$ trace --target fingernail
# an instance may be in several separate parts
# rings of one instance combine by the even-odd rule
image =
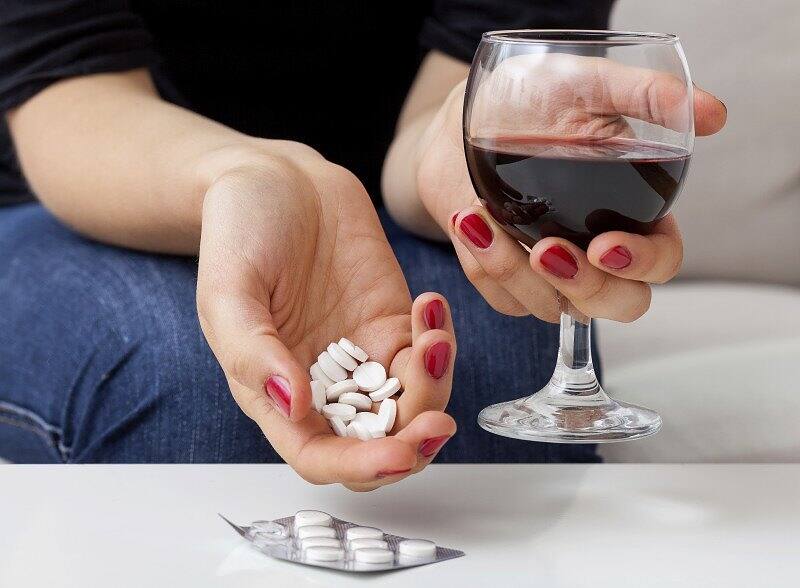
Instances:
[[[551,247],[544,251],[540,257],[540,264],[548,271],[559,278],[566,279],[571,279],[577,274],[578,268],[577,262],[570,252],[561,246],[556,245]]]
[[[437,453],[450,437],[447,435],[424,440],[419,447],[419,453],[424,457],[430,457]]]
[[[404,474],[410,472],[412,468],[408,468],[401,470],[391,470],[379,471],[376,476],[378,479],[383,478],[391,476],[396,475]]]
[[[434,299],[426,304],[424,309],[423,316],[425,323],[429,329],[441,329],[444,325],[444,307],[442,301],[438,299]]]
[[[483,249],[488,248],[491,244],[493,240],[493,235],[491,229],[481,216],[475,213],[471,213],[462,219],[459,226],[461,230],[470,241],[477,247]]]
[[[430,346],[426,351],[424,357],[425,368],[429,375],[435,379],[441,378],[446,371],[449,363],[450,347],[449,343],[445,342],[439,342]]]
[[[632,258],[630,251],[625,246],[615,246],[604,253],[600,258],[600,262],[604,265],[612,269],[622,269],[630,265]]]
[[[455,226],[455,222],[458,216],[459,212],[460,211],[456,211],[451,217],[450,222],[451,226]]]
[[[291,409],[291,389],[287,379],[277,375],[272,375],[266,380],[265,387],[268,394],[279,409],[283,413],[285,417],[289,418]]]

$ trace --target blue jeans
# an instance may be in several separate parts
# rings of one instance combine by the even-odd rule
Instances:
[[[15,462],[281,462],[260,431],[235,405],[221,370],[202,335],[195,310],[196,260],[132,252],[86,240],[62,226],[37,203],[0,208],[0,456]],[[448,410],[458,422],[459,431],[439,453],[438,462],[599,462],[593,446],[532,443],[493,436],[477,427],[476,415],[484,405],[532,392],[548,380],[556,358],[557,327],[531,318],[510,318],[494,312],[467,281],[450,246],[420,240],[398,228],[384,215],[384,226],[414,295],[427,290],[442,292],[450,301],[459,345],[453,391]]]

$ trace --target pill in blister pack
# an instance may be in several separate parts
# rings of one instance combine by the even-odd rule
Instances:
[[[245,539],[260,551],[275,558],[307,565],[354,572],[383,571],[429,564],[463,556],[465,552],[439,546],[431,541],[423,539],[411,539],[391,534],[380,529],[339,519],[321,511],[303,510],[291,516],[269,521],[256,521],[249,525],[237,525],[222,517]]]

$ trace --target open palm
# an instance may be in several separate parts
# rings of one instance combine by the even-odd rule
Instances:
[[[384,234],[369,196],[354,175],[303,148],[290,159],[266,159],[263,166],[244,167],[220,179],[205,199],[198,285],[198,308],[203,329],[224,370],[239,406],[260,425],[277,452],[305,478],[316,483],[342,482],[355,489],[370,489],[417,471],[430,461],[417,450],[425,440],[453,435],[455,422],[442,412],[449,398],[455,345],[449,311],[441,328],[429,328],[423,317],[426,304],[442,297],[431,293],[420,296],[413,305],[405,279]],[[308,368],[327,344],[344,336],[356,342],[403,383],[405,391],[398,401],[398,415],[393,436],[366,442],[334,436],[325,420],[311,408]],[[435,378],[426,367],[428,349],[442,341],[450,347],[447,369]],[[290,394],[287,419],[265,392],[265,380],[276,376]]]

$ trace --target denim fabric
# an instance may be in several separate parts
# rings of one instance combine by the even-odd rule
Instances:
[[[195,310],[196,263],[193,259],[137,253],[88,241],[65,228],[36,203],[0,208],[0,456],[16,462],[280,462],[254,423],[244,416],[233,401],[220,368],[202,336]],[[465,278],[450,247],[416,239],[383,217],[385,228],[414,294],[433,289],[446,295],[452,306],[459,347],[453,393],[448,410],[458,422],[459,432],[441,451],[438,462],[572,462],[599,461],[592,446],[543,444],[502,438],[486,433],[474,421],[479,410],[487,404],[531,392],[547,381],[556,356],[557,328],[531,318],[506,318],[491,310]]]

